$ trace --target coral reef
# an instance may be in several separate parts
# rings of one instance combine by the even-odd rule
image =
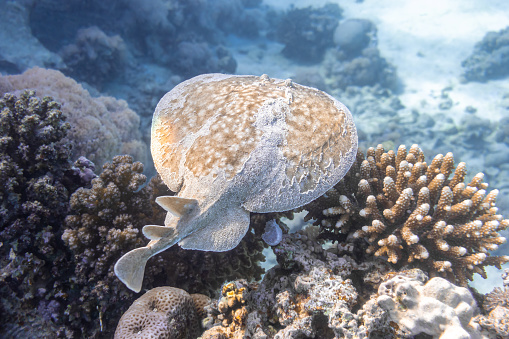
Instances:
[[[335,45],[340,52],[346,55],[359,55],[363,50],[369,46],[376,47],[376,27],[371,21],[364,19],[346,19],[339,24],[334,33],[333,40]]]
[[[344,89],[349,86],[372,86],[378,83],[383,87],[395,90],[398,86],[398,82],[395,68],[384,59],[377,48],[371,47],[363,50],[361,54],[351,59],[342,59],[342,57],[338,57],[338,52],[334,50],[330,50],[327,54],[324,63],[325,72],[327,76],[331,81],[330,85],[333,89],[336,88]]]
[[[319,8],[306,7],[308,8],[293,8],[284,13],[277,25],[274,35],[276,40],[284,44],[285,46],[282,52],[287,58],[301,62],[308,63],[317,63],[322,61],[326,49],[332,45],[334,32],[338,25],[338,21],[342,16],[342,9],[336,4],[328,4]]]
[[[395,67],[389,64],[380,54],[377,44],[377,30],[374,24],[368,20],[360,19],[348,19],[340,23],[334,34],[334,42],[336,47],[328,50],[323,63],[324,72],[328,79],[328,83],[332,90],[337,89],[345,89],[350,86],[372,86],[379,85],[384,88],[395,90],[399,90],[399,81],[397,77]]]
[[[61,315],[64,310],[69,289],[67,278],[72,269],[72,257],[61,241],[62,223],[69,207],[68,199],[70,195],[78,186],[90,184],[89,162],[83,158],[73,166],[69,159],[71,150],[65,139],[70,127],[58,104],[49,97],[38,99],[33,91],[24,91],[18,98],[11,94],[4,95],[0,100],[0,161],[1,165],[0,182],[3,188],[0,197],[0,287],[2,318],[2,325],[9,323],[14,326],[13,331],[17,331],[15,324],[22,324],[31,319],[43,318],[61,324]],[[37,320],[33,320],[36,327]]]
[[[130,109],[125,101],[109,97],[103,97],[93,98],[88,91],[71,78],[66,77],[58,71],[35,67],[20,75],[4,76],[0,77],[0,95],[9,92],[16,93],[25,89],[33,89],[42,95],[49,95],[62,104],[62,111],[72,127],[67,136],[67,140],[72,144],[72,159],[81,156],[85,156],[99,166],[117,154],[132,154],[136,160],[147,161],[147,147],[142,141],[139,129],[140,119],[136,113]]]
[[[315,224],[321,226],[324,238],[345,242],[349,233],[353,235],[347,240],[357,242],[368,241],[367,253],[383,258],[399,267],[409,264],[420,268],[434,276],[442,276],[454,283],[465,286],[475,272],[486,278],[484,266],[493,265],[498,267],[509,260],[509,256],[490,256],[490,252],[506,241],[498,232],[508,228],[509,222],[499,214],[495,203],[498,190],[487,191],[487,184],[482,182],[483,174],[479,173],[468,183],[464,183],[466,172],[466,163],[459,163],[455,169],[452,153],[436,156],[429,165],[425,161],[423,151],[415,144],[408,150],[402,145],[396,151],[385,151],[381,144],[375,148],[369,148],[365,158],[360,151],[349,173],[326,195],[303,207],[308,213],[305,220],[315,218]]]
[[[449,110],[443,110],[438,107],[443,100],[449,102],[451,87],[445,88],[437,94],[435,101],[427,101],[423,103],[424,110],[407,109],[403,106],[398,96],[386,88],[377,85],[361,87],[349,87],[344,90],[336,89],[330,92],[335,96],[339,97],[356,118],[356,126],[359,134],[360,146],[365,149],[372,145],[382,144],[388,149],[394,148],[403,143],[408,142],[417,143],[427,156],[448,152],[454,149],[454,157],[469,164],[469,171],[476,173],[482,171],[485,175],[485,180],[500,190],[497,200],[497,206],[503,214],[509,212],[509,188],[507,184],[509,175],[509,148],[506,127],[508,123],[506,118],[496,119],[488,119],[489,110],[470,107],[468,112],[456,119],[452,117]],[[499,248],[500,253],[507,252],[507,243]]]
[[[293,234],[285,234],[281,243],[274,248],[279,264],[269,270],[260,284],[250,284],[243,280],[238,280],[224,285],[220,299],[206,308],[208,316],[204,322],[206,329],[201,338],[234,338],[243,337],[266,338],[297,338],[308,337],[331,338],[335,335],[339,337],[349,334],[366,332],[365,328],[359,329],[349,320],[353,318],[352,310],[357,301],[357,293],[352,281],[346,278],[355,270],[367,270],[370,264],[358,265],[349,257],[339,257],[331,251],[326,251],[322,248],[323,242],[317,239],[319,232],[318,227],[311,227]],[[373,326],[381,327],[388,324],[381,322],[377,323],[371,318]]]
[[[65,73],[80,81],[86,82],[95,86],[100,90],[103,84],[120,76],[127,62],[127,48],[124,41],[119,35],[109,36],[96,26],[93,26],[78,30],[74,43],[64,46],[59,53],[66,65]]]
[[[502,275],[503,281],[503,288],[497,287],[491,292],[484,296],[483,310],[487,314],[480,314],[474,318],[474,322],[478,323],[482,330],[493,336],[496,336],[504,338],[509,337],[509,269],[505,269]]]
[[[475,81],[484,82],[493,79],[505,78],[509,73],[509,26],[497,32],[488,32],[481,41],[476,44],[471,55],[464,60],[461,65],[464,69],[463,79],[467,81]]]
[[[188,78],[205,73],[227,73],[231,74],[236,72],[237,62],[232,56],[231,52],[221,45],[215,48],[204,42],[198,43],[184,41],[177,45],[171,66],[174,71],[183,77]]]
[[[104,333],[110,333],[122,313],[126,309],[125,305],[134,299],[134,294],[117,279],[113,271],[113,264],[123,253],[145,244],[147,239],[141,234],[141,228],[147,224],[161,224],[167,212],[154,202],[157,196],[172,194],[158,177],[153,178],[148,185],[144,186],[146,178],[142,173],[144,165],[133,161],[131,156],[116,156],[111,163],[106,163],[101,174],[92,181],[92,188],[80,188],[70,198],[71,212],[66,219],[66,228],[62,237],[66,245],[72,250],[76,262],[73,282],[73,286],[79,290],[77,301],[69,304],[66,312],[69,316],[71,327],[93,336],[101,330],[96,326],[101,321]],[[179,246],[158,255],[148,263],[145,288],[167,285],[183,288],[192,293],[201,293],[212,294],[225,280],[243,277],[260,280],[263,270],[256,264],[265,258],[261,253],[264,247],[263,241],[253,233],[249,232],[245,239],[232,251],[222,253],[182,250]],[[258,234],[262,232],[265,219],[253,216]],[[271,214],[263,216],[274,218]]]
[[[427,274],[419,269],[391,271],[387,263],[373,258],[358,265],[352,256],[341,254],[346,249],[336,245],[324,251],[319,228],[315,226],[310,226],[296,233],[284,235],[281,243],[274,248],[279,264],[270,269],[259,284],[238,280],[223,285],[219,299],[206,307],[207,317],[203,322],[206,329],[200,339],[219,339],[248,337],[255,338],[409,338],[432,336],[436,338],[466,338],[495,337],[493,327],[498,326],[498,335],[503,335],[502,325],[497,325],[492,318],[489,326],[487,321],[479,320],[478,309],[474,298],[468,289],[456,286],[443,278],[437,277],[428,280]]]
[[[196,295],[193,297],[183,290],[171,287],[158,287],[148,291],[142,296],[136,300],[122,316],[117,326],[114,337],[115,339],[152,338],[166,338],[195,339],[200,331],[200,320],[194,299],[198,299],[200,303],[199,307],[203,308],[203,302],[208,297]]]

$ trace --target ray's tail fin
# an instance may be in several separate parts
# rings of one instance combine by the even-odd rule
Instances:
[[[144,274],[146,264],[149,258],[153,255],[153,251],[148,247],[141,247],[131,251],[122,256],[115,264],[114,269],[116,275],[128,288],[136,292],[140,292],[142,285]]]

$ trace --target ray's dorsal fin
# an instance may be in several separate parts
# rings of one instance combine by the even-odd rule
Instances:
[[[143,227],[142,232],[144,236],[151,240],[157,240],[161,238],[167,237],[175,233],[175,229],[172,227],[163,226],[155,225],[147,225]]]
[[[164,209],[177,217],[181,217],[188,213],[192,210],[198,205],[198,201],[195,199],[191,199],[174,196],[160,196],[155,199],[156,203],[160,205]]]

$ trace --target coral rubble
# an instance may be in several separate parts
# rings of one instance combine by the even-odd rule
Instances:
[[[64,46],[60,52],[61,57],[66,64],[66,68],[65,72],[77,79],[95,85],[100,89],[102,85],[116,76],[120,75],[127,63],[127,48],[124,41],[119,35],[109,36],[96,26],[81,29],[77,31],[75,43]]]
[[[495,203],[498,190],[487,191],[488,185],[482,181],[484,174],[480,173],[465,184],[466,164],[461,162],[455,167],[452,153],[436,156],[429,164],[425,162],[424,155],[416,144],[408,150],[402,145],[396,151],[385,152],[381,144],[375,148],[369,148],[366,157],[360,152],[350,172],[331,191],[302,209],[308,210],[307,220],[314,218],[316,224],[321,226],[324,238],[343,241],[351,234],[349,240],[368,243],[366,253],[385,258],[389,262],[400,267],[407,264],[421,268],[433,276],[442,276],[464,287],[476,272],[486,278],[484,266],[493,265],[498,267],[509,260],[509,256],[490,256],[489,252],[505,242],[498,232],[509,227],[509,221],[499,214]]]
[[[348,87],[353,86],[371,86],[380,85],[381,87],[393,90],[398,90],[399,85],[396,73],[396,68],[387,62],[382,56],[378,48],[377,31],[376,26],[368,20],[362,19],[348,19],[341,22],[334,33],[334,38],[335,48],[329,49],[325,55],[323,66],[329,85],[333,89],[339,89],[344,90]]]

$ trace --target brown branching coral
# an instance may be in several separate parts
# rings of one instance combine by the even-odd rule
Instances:
[[[81,327],[82,333],[92,337],[97,334],[98,328],[90,325],[86,321],[100,322],[103,314],[108,310],[108,319],[118,319],[121,310],[114,306],[118,300],[133,298],[132,294],[116,279],[113,270],[114,261],[124,251],[138,246],[144,242],[139,232],[139,223],[152,216],[151,197],[150,186],[139,189],[146,182],[146,177],[142,174],[143,166],[140,162],[133,162],[132,156],[115,156],[112,162],[104,164],[102,173],[92,181],[92,188],[79,188],[70,198],[71,214],[66,217],[65,224],[66,228],[62,236],[64,242],[73,253],[76,262],[74,283],[79,291],[79,303],[70,303],[67,310],[71,322],[75,323],[74,327]],[[111,331],[111,324],[105,323],[106,328]]]
[[[0,315],[0,337],[12,337],[4,331],[5,324],[22,327],[31,318],[34,323],[52,321],[56,328],[63,324],[63,313],[69,289],[68,278],[73,266],[71,253],[63,244],[60,238],[63,231],[62,223],[69,209],[69,197],[78,186],[88,184],[93,175],[90,162],[83,157],[73,165],[70,159],[71,147],[65,139],[71,127],[61,109],[61,105],[49,97],[39,98],[34,91],[24,91],[18,96],[7,94],[0,96],[0,185],[2,189],[0,193]]]
[[[342,241],[350,234],[356,239],[365,239],[368,243],[366,253],[385,258],[398,266],[409,264],[420,267],[434,275],[444,276],[453,282],[464,286],[476,272],[486,279],[485,266],[494,265],[498,267],[509,260],[509,256],[490,256],[489,251],[494,250],[506,240],[497,233],[509,227],[509,221],[500,215],[495,204],[498,190],[487,191],[488,184],[483,183],[483,174],[479,173],[468,183],[464,182],[466,175],[466,164],[462,162],[455,167],[453,153],[439,154],[428,164],[421,149],[415,144],[409,150],[404,146],[400,146],[397,151],[385,151],[381,144],[374,148],[369,148],[366,157],[359,151],[356,161],[346,176],[331,190],[322,197],[303,207],[308,213],[305,220],[316,219],[315,224],[321,225],[324,238]]]

